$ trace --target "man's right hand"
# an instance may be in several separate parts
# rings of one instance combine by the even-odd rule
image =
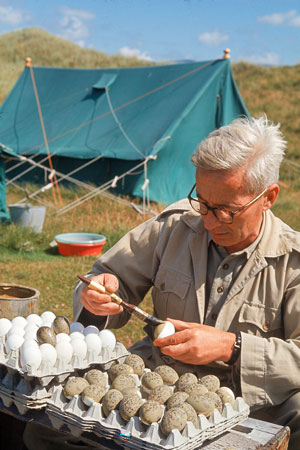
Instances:
[[[88,286],[84,286],[81,292],[81,296],[80,300],[84,307],[86,309],[93,314],[103,316],[105,316],[117,314],[123,311],[123,308],[115,303],[112,302],[109,295],[99,293],[92,289],[89,289]],[[119,284],[118,280],[116,276],[108,273],[103,273],[90,279],[103,285],[109,292],[113,293],[118,290]]]

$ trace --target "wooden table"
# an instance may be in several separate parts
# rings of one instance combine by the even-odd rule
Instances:
[[[248,418],[220,436],[210,441],[205,441],[201,448],[201,450],[283,450],[288,449],[289,434],[289,428],[277,425],[259,420]],[[6,408],[0,400],[0,448],[7,450],[26,450],[23,445],[22,436],[23,430],[27,421],[32,421],[51,428],[51,424],[46,414],[42,411],[31,411],[22,417],[14,407]],[[124,447],[117,444],[111,440],[99,438],[92,433],[84,432],[80,439],[92,445],[97,445],[100,450],[122,450]]]

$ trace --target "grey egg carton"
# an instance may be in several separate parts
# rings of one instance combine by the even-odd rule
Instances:
[[[113,350],[106,347],[103,347],[99,355],[88,352],[85,358],[80,358],[73,355],[72,359],[69,364],[62,360],[58,359],[55,365],[51,366],[42,363],[38,369],[35,369],[28,365],[24,368],[21,367],[20,360],[20,354],[19,350],[12,350],[6,354],[3,337],[0,335],[0,364],[8,368],[15,369],[27,379],[37,378],[41,385],[46,386],[54,380],[58,383],[62,383],[66,378],[76,370],[86,369],[95,364],[102,370],[107,370],[113,361],[120,361],[130,354],[121,342],[117,342]]]
[[[138,416],[133,417],[127,422],[123,420],[118,410],[112,411],[109,416],[105,417],[102,411],[102,404],[94,403],[89,407],[83,403],[80,396],[74,396],[71,400],[67,400],[64,395],[62,386],[56,386],[52,396],[47,402],[46,412],[54,428],[59,429],[65,425],[73,435],[79,437],[84,432],[93,432],[96,436],[113,440],[121,446],[125,437],[127,449],[151,449],[156,450],[167,449],[186,450],[198,448],[205,440],[214,438],[249,416],[249,407],[241,397],[236,398],[234,407],[226,403],[222,412],[222,415],[216,408],[208,420],[203,414],[198,415],[198,426],[196,427],[189,421],[183,431],[173,430],[167,437],[161,434],[158,423],[147,426],[140,421]]]
[[[6,372],[2,369],[0,372],[0,398],[4,406],[13,410],[13,407],[16,407],[20,415],[26,414],[29,410],[36,409],[41,409],[46,407],[47,401],[52,395],[53,386],[47,388],[38,384],[33,380],[25,380],[15,369],[7,368]]]

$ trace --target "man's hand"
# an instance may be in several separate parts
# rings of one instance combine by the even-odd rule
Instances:
[[[115,303],[112,302],[109,295],[99,293],[92,289],[90,289],[85,285],[81,292],[81,296],[80,300],[86,310],[96,315],[105,316],[117,314],[123,311],[123,308]],[[96,281],[105,286],[105,287],[109,292],[113,293],[118,290],[119,284],[118,280],[115,275],[104,273],[91,278],[92,280]]]
[[[236,337],[234,333],[225,332],[210,326],[194,323],[171,319],[168,318],[167,320],[173,323],[177,332],[171,336],[157,339],[153,342],[155,346],[160,347],[162,353],[166,355],[170,356],[174,359],[185,363],[197,365],[204,365],[216,361],[222,361],[227,362],[231,357]]]

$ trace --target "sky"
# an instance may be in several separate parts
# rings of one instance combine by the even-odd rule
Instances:
[[[211,60],[223,57],[223,50],[229,47],[232,62],[247,61],[255,64],[272,65],[294,65],[300,63],[300,0],[78,0],[0,0],[0,34],[30,27],[40,27],[50,33],[71,41],[85,48],[91,48],[111,55],[119,53],[125,56],[133,56],[153,62],[166,61],[182,61],[189,60],[200,61]]]

